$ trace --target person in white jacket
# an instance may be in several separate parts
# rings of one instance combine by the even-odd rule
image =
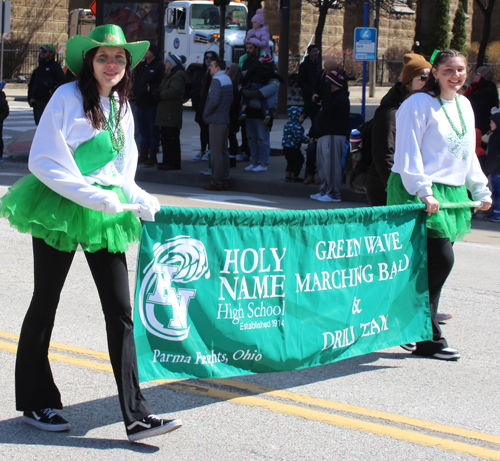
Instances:
[[[160,207],[158,200],[137,186],[134,180],[138,157],[132,114],[127,98],[131,82],[131,69],[145,56],[149,42],[126,43],[122,29],[114,24],[94,28],[89,37],[75,36],[68,41],[65,56],[68,67],[78,77],[78,81],[61,86],[54,94],[43,113],[30,151],[29,168],[32,174],[19,180],[0,201],[0,215],[8,218],[12,226],[32,234],[35,278],[33,297],[22,327],[16,360],[16,408],[24,413],[23,422],[45,431],[68,431],[71,425],[53,409],[62,409],[61,395],[53,379],[48,358],[49,343],[60,294],[77,248],[82,247],[97,287],[106,323],[109,352],[128,438],[132,441],[168,432],[182,426],[180,420],[164,420],[153,414],[139,386],[125,251],[140,235],[140,221],[130,212],[123,210],[122,203],[138,204],[140,216],[145,220],[152,220]]]
[[[458,93],[466,81],[467,63],[462,54],[454,50],[443,50],[436,55],[430,75],[424,87],[402,103],[396,115],[396,134],[394,162],[388,184],[388,205],[411,203],[425,203],[427,215],[427,244],[429,295],[433,333],[433,339],[402,347],[417,355],[445,360],[456,360],[461,356],[458,351],[449,347],[436,319],[441,290],[454,264],[453,242],[462,239],[470,230],[470,208],[440,209],[440,203],[457,203],[469,201],[467,190],[471,193],[473,200],[482,202],[481,210],[488,210],[491,205],[491,194],[487,186],[487,179],[484,175],[475,154],[475,134],[474,115],[469,101]]]

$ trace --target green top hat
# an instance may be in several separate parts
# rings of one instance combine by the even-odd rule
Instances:
[[[142,41],[127,43],[122,28],[116,25],[110,24],[99,26],[92,30],[88,37],[77,35],[70,38],[66,45],[64,55],[67,66],[73,74],[78,75],[82,67],[84,55],[91,49],[103,46],[117,46],[125,49],[130,53],[132,70],[142,59],[148,50],[149,45],[149,41]]]

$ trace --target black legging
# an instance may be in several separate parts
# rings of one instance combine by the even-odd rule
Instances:
[[[441,291],[443,286],[453,267],[454,259],[453,245],[448,238],[427,238],[429,295],[430,301],[433,336],[432,340],[417,343],[417,351],[423,355],[431,355],[448,346],[446,339],[442,336],[442,332],[436,317]]]
[[[41,239],[33,238],[34,270],[34,291],[31,303],[24,320],[18,347],[16,366],[16,405],[18,411],[26,411],[50,408],[62,409],[62,405],[60,393],[53,379],[48,358],[48,350],[56,312],[61,292],[74,257],[75,252],[65,252],[59,251],[48,245]],[[124,253],[111,253],[104,249],[93,253],[84,252],[97,288],[105,318],[109,353],[114,374],[118,389],[119,398],[125,424],[129,424],[153,413],[141,392],[139,385],[129,290],[127,265]]]

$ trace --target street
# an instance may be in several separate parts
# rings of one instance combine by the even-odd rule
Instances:
[[[440,310],[455,314],[442,328],[451,347],[457,348],[463,357],[456,363],[414,357],[399,346],[324,366],[291,372],[256,375],[223,380],[189,380],[142,383],[145,394],[158,414],[182,419],[184,426],[174,433],[131,444],[126,439],[107,353],[104,324],[96,291],[83,255],[77,254],[63,292],[52,338],[51,364],[65,407],[61,414],[72,423],[72,430],[66,433],[45,433],[23,424],[15,409],[14,378],[15,353],[18,335],[32,292],[32,258],[30,237],[16,232],[4,218],[0,223],[2,275],[0,279],[0,348],[1,378],[0,459],[36,460],[41,459],[94,460],[135,459],[210,460],[451,460],[500,459],[500,443],[498,331],[499,326],[497,261],[500,257],[497,224],[474,220],[474,233],[455,245],[456,263],[441,297]],[[141,187],[157,195],[163,205],[206,207],[308,209],[317,204],[310,199],[231,192],[209,195],[197,188],[159,184],[141,183]],[[128,252],[131,291],[134,284],[137,247]],[[0,178],[0,196],[15,178],[6,172]],[[341,202],[340,206],[363,206],[359,203]]]

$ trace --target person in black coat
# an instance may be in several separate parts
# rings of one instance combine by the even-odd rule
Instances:
[[[230,108],[229,150],[230,168],[237,167],[236,158],[238,150],[238,145],[237,134],[240,129],[239,117],[241,96],[239,92],[239,86],[241,75],[241,69],[238,64],[233,63],[229,65],[226,71],[227,74],[230,78],[233,84],[233,101]]]
[[[321,67],[319,59],[319,55],[320,51],[317,45],[312,44],[307,49],[307,55],[299,67],[298,78],[298,83],[301,90],[306,116],[311,118],[312,123],[318,110],[317,103],[313,102],[312,99],[316,82],[319,74],[321,74]]]
[[[41,52],[39,56],[39,64],[32,74],[28,86],[28,100],[29,104],[33,109],[35,123],[37,126],[44,110],[52,95],[58,87],[66,82],[66,76],[58,62],[55,61],[56,51],[52,45],[46,44],[40,48]]]
[[[214,50],[205,51],[202,67],[196,74],[191,89],[191,96],[192,106],[195,111],[195,120],[198,124],[200,129],[200,151],[194,156],[193,160],[201,160],[209,148],[209,130],[208,125],[203,122],[203,113],[210,85],[211,79],[208,69],[212,61],[216,60],[218,58],[218,54]]]
[[[157,162],[157,154],[159,149],[160,137],[160,128],[154,124],[159,100],[153,97],[153,93],[159,86],[163,78],[165,71],[165,66],[161,58],[159,49],[156,44],[151,42],[149,49],[144,58],[137,66],[134,72],[133,92],[135,97],[136,111],[136,118],[141,139],[139,147],[139,156],[138,163],[148,167],[154,166]]]
[[[0,81],[0,163],[3,162],[4,145],[3,138],[3,124],[5,120],[9,114],[9,106],[6,97],[5,93],[3,89],[6,83],[5,81]]]

